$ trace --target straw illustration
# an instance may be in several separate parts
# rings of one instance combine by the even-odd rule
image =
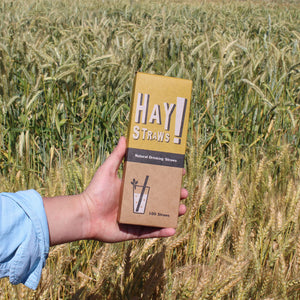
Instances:
[[[137,206],[136,211],[140,211],[139,210],[142,200],[146,187],[148,180],[149,176],[147,174],[146,176],[143,187],[142,188],[142,189],[139,200]]]

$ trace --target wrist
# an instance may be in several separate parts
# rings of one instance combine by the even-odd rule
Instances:
[[[86,192],[85,190],[84,192],[77,196],[79,196],[79,197],[81,213],[81,217],[80,217],[82,221],[81,220],[82,239],[94,239],[94,236],[92,230],[92,215],[89,204],[89,197]]]
[[[50,244],[51,246],[64,243],[88,238],[87,234],[88,230],[88,224],[87,220],[88,216],[87,208],[85,207],[82,194],[77,195],[69,196],[60,196],[49,198],[43,198],[45,210],[47,217],[49,232]]]

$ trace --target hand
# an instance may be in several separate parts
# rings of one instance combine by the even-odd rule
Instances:
[[[162,228],[120,224],[117,222],[117,218],[121,186],[121,180],[118,176],[118,170],[126,151],[126,139],[122,136],[117,146],[101,167],[99,167],[88,187],[82,194],[70,196],[59,196],[51,198],[43,198],[48,223],[51,246],[72,241],[86,239],[93,239],[105,242],[116,242],[134,239],[164,237],[175,235],[175,228]],[[179,207],[179,215],[183,215],[186,211],[185,205],[181,204]],[[187,189],[181,189],[181,199],[187,198],[188,194]]]
[[[121,186],[121,181],[118,176],[118,170],[126,151],[126,139],[122,136],[117,146],[101,167],[96,172],[90,184],[83,194],[83,199],[85,200],[89,213],[89,222],[90,226],[88,235],[90,238],[107,242],[115,242],[139,238],[164,237],[172,236],[175,232],[175,228],[159,228],[122,224],[117,223],[117,218]],[[181,189],[181,200],[187,197],[188,193],[186,189]],[[179,208],[179,215],[183,215],[186,211],[186,207],[182,204]]]

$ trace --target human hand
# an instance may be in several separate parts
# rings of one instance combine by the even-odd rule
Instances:
[[[91,182],[87,188],[82,194],[82,198],[86,205],[89,215],[88,219],[87,238],[99,240],[106,242],[116,242],[140,238],[145,238],[166,237],[171,236],[176,233],[174,228],[161,228],[122,224],[117,223],[117,218],[121,186],[121,180],[118,176],[118,170],[126,151],[126,139],[121,137],[117,146],[101,167],[97,170]],[[181,204],[179,207],[179,215],[183,215],[186,211],[185,205]],[[186,189],[181,189],[181,199],[187,198],[188,194]]]
[[[117,218],[121,186],[121,180],[118,176],[118,170],[126,151],[126,139],[122,136],[117,146],[101,167],[99,167],[89,185],[85,191],[79,195],[65,196],[58,196],[49,198],[45,197],[43,198],[45,210],[47,217],[49,232],[50,246],[84,239],[93,239],[105,242],[116,242],[134,239],[146,238],[167,237],[175,234],[175,228],[162,228],[120,224],[117,222]],[[179,215],[183,215],[186,211],[185,205],[181,204],[179,207]],[[188,194],[187,189],[181,189],[181,199],[187,198]]]

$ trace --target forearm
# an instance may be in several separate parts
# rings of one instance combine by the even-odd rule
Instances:
[[[60,196],[48,198],[44,196],[43,200],[48,223],[50,243],[51,246],[64,243],[88,238],[86,233],[88,232],[87,212],[87,208],[81,198],[83,196],[79,194],[80,195],[66,196]]]

